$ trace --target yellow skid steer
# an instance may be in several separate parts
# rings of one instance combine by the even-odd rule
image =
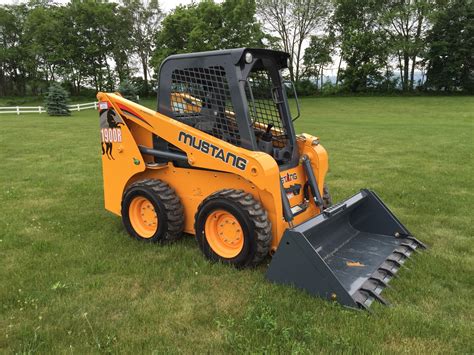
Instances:
[[[292,87],[282,80],[281,71],[288,67],[288,53],[270,50],[242,48],[171,56],[162,63],[160,70],[157,111],[151,110],[124,98],[118,93],[98,93],[100,120],[105,208],[121,217],[126,230],[133,237],[142,241],[166,243],[178,239],[184,232],[195,236],[199,248],[208,259],[241,267],[255,266],[269,255],[273,257],[266,275],[269,280],[301,288],[312,294],[355,308],[368,308],[374,300],[387,304],[380,294],[403,264],[416,250],[426,247],[412,235],[373,191],[363,190],[333,206],[325,181],[328,165],[328,155],[317,137],[307,134],[296,134],[293,122],[300,114],[291,115],[286,92]]]

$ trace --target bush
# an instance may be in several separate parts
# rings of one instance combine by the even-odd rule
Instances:
[[[312,81],[309,79],[303,79],[296,83],[296,91],[298,96],[311,96],[316,94],[318,90],[316,83]]]
[[[136,102],[138,101],[137,98],[138,90],[136,86],[129,80],[125,79],[127,80],[122,81],[118,89],[118,90],[123,97],[129,100]]]
[[[341,90],[339,86],[334,84],[330,81],[329,80],[325,82],[324,82],[322,86],[321,91],[322,95],[328,96],[333,95],[339,94]]]
[[[69,98],[69,93],[58,84],[52,84],[49,88],[47,93],[45,96],[45,105],[48,115],[53,116],[69,116],[70,112],[67,105]]]

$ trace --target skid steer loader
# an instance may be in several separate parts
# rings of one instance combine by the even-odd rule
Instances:
[[[157,112],[123,98],[119,93],[98,93],[100,117],[105,208],[122,217],[125,228],[133,238],[151,242],[170,242],[180,237],[184,232],[195,235],[199,248],[207,258],[240,267],[254,266],[271,254],[272,260],[266,275],[269,280],[301,288],[314,295],[339,302],[347,307],[368,308],[374,300],[386,304],[380,293],[415,250],[426,247],[412,235],[373,191],[362,190],[346,200],[332,206],[324,183],[329,159],[317,136],[296,133],[292,122],[300,115],[291,116],[286,91],[292,88],[282,80],[281,71],[288,67],[289,54],[278,51],[242,48],[171,56],[164,60],[160,68]]]

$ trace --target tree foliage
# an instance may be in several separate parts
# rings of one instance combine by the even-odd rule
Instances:
[[[49,88],[48,92],[45,96],[45,105],[48,115],[53,116],[69,116],[70,112],[67,105],[69,96],[67,91],[58,84],[54,82]]]
[[[333,17],[333,25],[339,37],[340,45],[343,59],[346,63],[346,67],[341,71],[340,76],[344,88],[352,92],[365,91],[376,86],[376,85],[382,78],[382,71],[386,67],[389,53],[387,43],[387,37],[384,31],[380,28],[378,18],[380,7],[380,2],[372,0],[336,0],[335,11]]]
[[[137,101],[138,90],[134,83],[129,80],[125,79],[120,85],[118,89],[118,90],[122,96],[129,100],[133,101]]]
[[[429,48],[427,52],[428,70],[427,87],[438,90],[451,91],[458,91],[463,90],[474,94],[474,2],[467,0],[454,0],[445,11],[440,12],[436,18],[434,25],[428,36]]]
[[[172,54],[205,51],[219,49],[242,47],[262,47],[262,41],[265,36],[255,18],[255,2],[251,0],[226,0],[220,4],[207,0],[186,6],[179,6],[163,20],[161,29],[156,35],[156,50],[153,57],[153,66],[158,69],[163,59]]]
[[[157,0],[124,0],[125,8],[125,15],[131,17],[131,34],[132,46],[141,63],[144,80],[144,90],[148,92],[148,81],[150,76],[149,61],[154,51],[154,37],[159,28],[161,22],[164,16],[160,8]]]
[[[120,83],[131,82],[142,96],[151,94],[162,59],[172,54],[249,46],[284,50],[291,55],[289,74],[299,92],[308,92],[323,85],[320,81],[332,66],[337,68],[335,84],[329,91],[341,90],[353,92],[374,91],[414,90],[417,76],[426,68],[427,81],[424,87],[432,90],[473,92],[473,2],[469,0],[225,0],[217,3],[213,0],[196,1],[186,6],[178,6],[168,14],[162,13],[158,0],[87,1],[77,0],[55,2],[48,0],[31,0],[25,3],[0,5],[0,96],[42,95],[55,82],[59,82],[74,95],[101,90],[114,91]]]
[[[333,60],[331,55],[335,44],[335,40],[333,36],[331,35],[316,36],[318,35],[311,36],[309,45],[306,49],[304,55],[304,68],[303,77],[308,78],[316,78],[316,87],[318,86],[319,80],[324,74],[324,66],[331,64]]]
[[[329,2],[325,0],[260,0],[258,3],[258,14],[265,25],[267,30],[277,35],[279,39],[278,43],[281,49],[290,54],[291,61],[289,69],[291,81],[299,82],[304,53],[303,47],[304,43],[312,33],[322,25],[322,22],[328,12]]]
[[[429,18],[433,13],[435,6],[434,0],[384,0],[384,4],[380,11],[380,22],[390,40],[391,52],[396,58],[400,72],[400,77],[403,91],[413,90],[414,86],[414,74],[418,59],[425,48],[426,38],[427,31],[429,27]]]

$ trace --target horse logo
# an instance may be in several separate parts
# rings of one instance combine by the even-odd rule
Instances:
[[[101,142],[102,155],[106,155],[109,160],[116,160],[113,156],[113,143],[118,143],[122,142],[122,134],[120,126],[124,125],[123,121],[117,113],[113,109],[109,108],[100,111]]]

